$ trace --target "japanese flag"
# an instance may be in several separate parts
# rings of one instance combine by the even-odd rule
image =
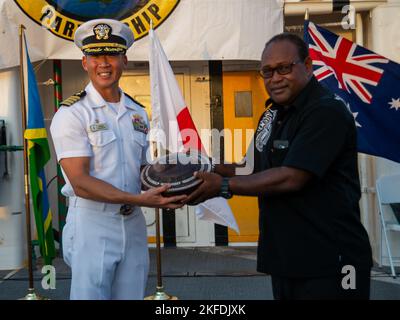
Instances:
[[[158,142],[165,141],[167,149],[172,153],[185,151],[190,149],[194,149],[206,154],[202,143],[181,92],[171,67],[164,51],[158,38],[151,28],[149,34],[151,43],[150,52],[150,73],[151,89],[152,111],[152,140]],[[220,197],[208,200],[200,204],[196,208],[196,214],[198,218],[209,221],[229,227],[239,233],[239,229],[230,207],[225,199]]]

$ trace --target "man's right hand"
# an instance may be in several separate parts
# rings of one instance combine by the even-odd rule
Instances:
[[[183,201],[188,197],[184,195],[165,197],[161,194],[166,191],[170,188],[170,185],[163,185],[163,186],[155,188],[150,189],[140,194],[138,198],[138,205],[146,207],[157,208],[163,208],[176,209],[180,208],[184,205]]]
[[[192,205],[196,205],[209,199],[216,197],[218,197],[221,189],[222,177],[218,174],[214,173],[200,172],[196,172],[195,177],[203,181],[195,191],[194,191],[184,200],[185,204]]]

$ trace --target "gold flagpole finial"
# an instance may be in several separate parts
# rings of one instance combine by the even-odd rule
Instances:
[[[19,35],[22,35],[24,29],[25,31],[26,29],[26,27],[22,24],[21,23],[19,30]]]
[[[309,19],[309,10],[307,7],[305,11],[305,16],[304,18],[307,22]]]

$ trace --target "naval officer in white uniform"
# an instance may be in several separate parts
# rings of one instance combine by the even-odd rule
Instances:
[[[142,106],[125,94],[119,87],[119,80],[123,70],[127,65],[126,51],[134,41],[133,35],[129,27],[119,21],[107,19],[95,19],[82,24],[75,32],[75,43],[83,51],[82,66],[89,76],[90,81],[85,90],[68,98],[54,116],[50,129],[58,160],[61,165],[66,183],[62,191],[69,199],[69,207],[66,224],[63,231],[63,251],[65,260],[72,268],[71,299],[143,299],[148,274],[149,260],[145,219],[139,206],[173,208],[179,208],[185,196],[165,198],[160,194],[168,189],[168,185],[141,193],[140,170],[145,163],[149,144],[146,138],[149,128],[148,118]]]

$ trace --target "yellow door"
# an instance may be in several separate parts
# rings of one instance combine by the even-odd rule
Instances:
[[[246,134],[246,129],[250,129],[255,130],[259,119],[264,110],[264,104],[268,96],[264,88],[263,80],[257,71],[247,71],[243,72],[223,72],[223,92],[224,114],[224,128],[229,129],[232,133],[232,139],[225,137],[225,160],[229,162],[237,162],[241,160],[247,149],[253,135]],[[229,229],[228,234],[229,242],[256,242],[258,239],[258,210],[257,197],[234,196],[229,202],[240,229],[240,235]]]

